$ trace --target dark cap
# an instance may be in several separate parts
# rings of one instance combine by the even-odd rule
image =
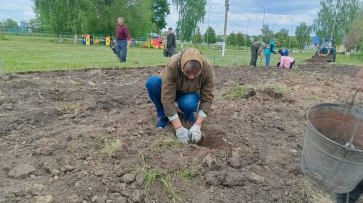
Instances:
[[[168,30],[172,30],[172,27],[169,27]]]

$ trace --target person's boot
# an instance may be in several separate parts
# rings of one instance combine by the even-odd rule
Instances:
[[[157,122],[157,123],[156,127],[159,128],[165,128],[167,125],[169,121],[170,120],[166,117],[162,118]]]
[[[186,120],[192,123],[195,123],[196,121],[195,117],[193,113],[192,113],[189,115],[186,114],[184,115]]]

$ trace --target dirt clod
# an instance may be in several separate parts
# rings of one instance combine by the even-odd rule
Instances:
[[[247,178],[250,182],[252,182],[256,184],[261,184],[265,181],[263,177],[258,175],[254,173],[252,173],[248,175]]]
[[[126,174],[122,176],[121,181],[128,184],[129,183],[133,182],[134,181],[136,177],[135,174]]]
[[[74,167],[70,165],[65,165],[61,167],[61,171],[63,172],[70,171],[74,170]]]
[[[233,151],[232,154],[231,158],[229,159],[229,163],[233,168],[237,169],[241,167],[241,161],[242,161],[241,157],[239,153],[235,151]]]
[[[8,176],[14,178],[24,178],[28,176],[32,173],[36,171],[36,168],[33,166],[27,163],[26,164],[22,164],[18,166],[13,168],[9,171]]]
[[[51,195],[47,195],[45,196],[41,196],[37,199],[36,203],[53,203],[53,196]]]

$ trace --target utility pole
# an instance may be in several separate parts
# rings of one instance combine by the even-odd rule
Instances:
[[[225,8],[226,6],[225,14],[225,18],[224,31],[223,42],[222,53],[222,57],[224,57],[225,48],[226,42],[226,38],[227,24],[227,20],[229,8],[229,0],[225,0]]]
[[[293,19],[290,17],[289,17],[292,21],[291,31],[289,43],[289,49],[291,49],[291,39],[293,26]]]
[[[265,8],[263,6],[259,5],[262,9],[263,7],[264,12],[263,23],[263,27],[261,28],[264,28],[265,14]],[[263,33],[261,33],[261,43],[262,41],[262,37]]]

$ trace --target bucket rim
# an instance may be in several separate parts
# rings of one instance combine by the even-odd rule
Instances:
[[[312,124],[308,118],[309,115],[312,110],[321,106],[339,106],[348,107],[350,106],[346,103],[334,103],[329,102],[325,103],[322,103],[316,104],[308,108],[305,115],[306,122],[309,127],[321,137],[329,142],[333,143],[335,145],[346,149],[349,150],[358,152],[363,153],[363,149],[354,149],[348,148],[343,145],[336,142],[328,138],[318,131]],[[358,107],[353,106],[350,108],[363,112],[363,109]]]

